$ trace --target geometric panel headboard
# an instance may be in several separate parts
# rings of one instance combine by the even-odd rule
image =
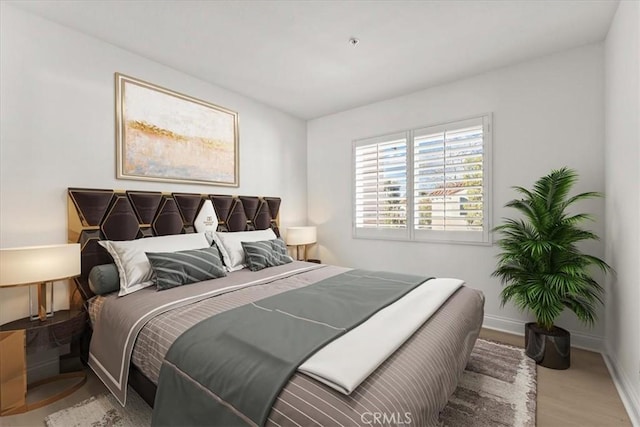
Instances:
[[[184,193],[168,193],[145,191],[69,188],[67,193],[68,205],[68,243],[81,243],[81,275],[75,279],[76,289],[81,293],[72,295],[71,300],[72,307],[76,307],[94,295],[88,285],[88,274],[95,265],[106,264],[113,262],[107,251],[96,242],[102,240],[131,240],[145,237],[189,233],[195,232],[194,221],[205,200],[211,200],[218,219],[218,231],[231,232],[257,230],[272,228],[277,236],[280,236],[278,225],[281,199],[276,197],[258,197]]]

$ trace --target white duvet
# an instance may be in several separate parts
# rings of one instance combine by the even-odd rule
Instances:
[[[465,283],[461,279],[437,278],[425,282],[391,305],[381,310],[365,322],[327,345],[317,352],[297,369],[347,396],[409,338],[420,326],[426,322],[455,291]]]

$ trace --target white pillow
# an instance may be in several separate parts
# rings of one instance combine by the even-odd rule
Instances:
[[[210,246],[204,233],[189,233],[187,234],[173,235],[143,238],[130,241],[99,241],[98,243],[106,249],[112,257],[118,269],[120,284],[119,296],[126,295],[154,284],[151,280],[153,272],[145,252],[173,252],[185,250],[206,248]]]
[[[222,255],[227,271],[232,272],[246,267],[245,261],[244,252],[241,242],[252,242],[276,239],[277,237],[272,229],[241,232],[214,232],[212,236]]]
[[[218,219],[213,205],[211,200],[205,200],[199,212],[194,220],[194,227],[196,231],[200,233],[204,232],[210,244],[212,243],[212,234],[217,230],[218,224]]]

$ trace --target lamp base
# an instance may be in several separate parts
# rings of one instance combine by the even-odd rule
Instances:
[[[48,318],[53,317],[54,314],[53,309],[53,282],[44,282],[36,285],[37,287],[37,304],[34,308],[34,299],[32,295],[33,290],[33,286],[29,286],[29,300],[30,320],[34,321],[37,320],[44,321]],[[47,299],[51,300],[49,309],[47,309]],[[47,298],[47,286],[49,289],[49,298]],[[33,314],[35,310],[37,314]]]
[[[307,261],[307,245],[296,245],[296,260],[301,261]],[[301,246],[303,249],[303,257],[301,260],[300,255],[300,250]]]
[[[43,321],[54,316],[53,310],[48,312],[47,311],[43,319],[39,315],[35,314],[30,314],[29,319],[32,321],[37,321],[35,320],[42,321]]]

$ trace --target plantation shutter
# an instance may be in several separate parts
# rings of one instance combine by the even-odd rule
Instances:
[[[418,240],[430,240],[484,242],[488,242],[487,177],[487,162],[486,137],[488,133],[488,116],[478,118],[413,130],[413,221],[414,237]]]
[[[492,118],[490,114],[464,120],[409,130],[395,134],[357,140],[353,142],[353,235],[357,238],[369,238],[454,243],[490,244],[491,168]]]
[[[354,141],[354,196],[355,200],[354,225],[354,234],[358,237],[375,237],[398,238],[407,237],[407,143],[408,139],[406,133],[402,133],[364,140]]]

